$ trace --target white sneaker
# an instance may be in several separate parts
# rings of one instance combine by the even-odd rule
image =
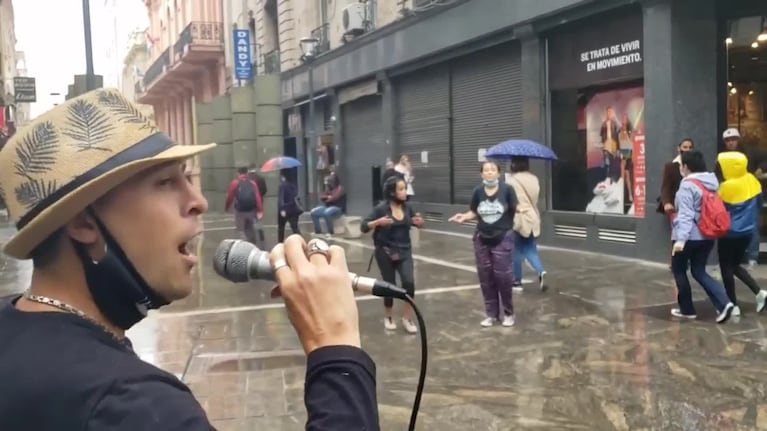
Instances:
[[[332,240],[334,238],[333,234],[328,233],[326,234],[325,235],[325,239],[328,240]]]
[[[404,328],[407,333],[414,334],[418,332],[418,328],[417,327],[413,321],[409,319],[404,318],[403,317],[402,322]]]
[[[683,314],[679,308],[672,308],[671,311],[671,315],[675,317],[689,319],[696,319],[697,315],[696,314],[686,315],[688,314]]]
[[[514,325],[515,321],[515,319],[513,315],[507,315],[509,316],[505,316],[502,322],[502,326],[506,327],[510,327]]]
[[[767,305],[767,291],[763,290],[760,290],[760,292],[756,294],[756,309],[757,313],[758,313],[762,312],[765,308],[766,303]]]
[[[398,329],[396,324],[391,317],[385,317],[384,320],[384,326],[386,330],[394,330]]]
[[[749,271],[753,271],[758,264],[758,262],[754,260],[749,260],[748,264],[746,269]]]
[[[731,314],[732,317],[740,317],[741,315],[741,309],[738,307],[740,306],[734,306],[734,307]]]
[[[515,292],[523,292],[524,290],[523,286],[520,281],[518,284],[513,284],[512,287],[512,291]]]
[[[725,323],[732,315],[734,311],[737,307],[730,301],[721,311],[716,318],[716,323]],[[738,314],[740,311],[738,308]]]
[[[494,320],[496,320],[490,317],[487,317],[479,323],[483,327],[489,327],[493,326]]]
[[[540,273],[538,278],[539,282],[539,288],[542,292],[547,290],[547,287],[549,287],[545,284],[544,279],[545,275],[547,274],[546,271],[544,271]]]

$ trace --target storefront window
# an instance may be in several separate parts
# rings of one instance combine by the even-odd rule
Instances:
[[[561,160],[553,168],[552,187],[552,206],[554,210],[585,212],[643,217],[645,205],[644,118],[644,90],[642,82],[642,29],[641,14],[634,10],[609,17],[599,17],[599,26],[592,23],[580,24],[548,38],[550,105],[550,139],[552,147]]]
[[[765,163],[764,156],[767,151],[767,19],[763,17],[747,17],[728,22],[729,36],[726,40],[728,70],[727,75],[727,119],[728,127],[738,129],[742,137],[741,143],[757,160],[753,160],[754,170]],[[767,166],[761,166],[763,171],[767,171]]]
[[[749,170],[757,176],[762,184],[763,190],[767,190],[767,16],[753,16],[730,20],[727,24],[728,33],[725,42],[727,69],[726,103],[727,109],[727,127],[737,129],[741,136],[741,144],[749,159]],[[762,248],[767,239],[767,208],[763,207],[759,226]]]

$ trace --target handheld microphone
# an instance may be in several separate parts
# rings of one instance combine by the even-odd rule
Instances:
[[[277,281],[269,259],[269,252],[263,251],[248,241],[227,239],[222,241],[215,251],[213,257],[213,268],[218,275],[235,283],[241,283],[256,280],[264,280]],[[407,294],[405,290],[387,282],[368,277],[361,276],[353,273],[349,273],[351,287],[355,291],[371,294],[375,296],[405,299]]]

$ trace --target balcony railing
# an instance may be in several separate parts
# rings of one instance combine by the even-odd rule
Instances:
[[[168,47],[150,66],[146,71],[143,80],[144,88],[148,88],[170,65],[170,59],[171,51],[172,47]]]
[[[200,44],[207,45],[222,45],[224,41],[223,34],[223,24],[219,22],[190,22],[187,26],[180,34],[178,39],[174,46],[175,55],[183,55],[185,47],[189,45],[196,45]]]
[[[263,62],[263,70],[265,74],[275,74],[280,73],[280,52],[277,48],[263,55],[262,64]]]
[[[311,37],[318,39],[319,42],[317,46],[315,55],[320,55],[330,50],[329,29],[329,23],[326,23],[321,26],[311,31]]]

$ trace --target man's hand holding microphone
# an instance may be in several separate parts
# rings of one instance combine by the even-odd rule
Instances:
[[[285,302],[289,318],[307,354],[321,347],[337,345],[361,347],[357,307],[352,289],[344,249],[333,244],[325,249],[311,249],[301,236],[294,234],[287,238],[285,242],[274,247],[270,255],[270,259],[279,287],[280,294]],[[320,240],[311,240],[322,244],[327,245]]]

